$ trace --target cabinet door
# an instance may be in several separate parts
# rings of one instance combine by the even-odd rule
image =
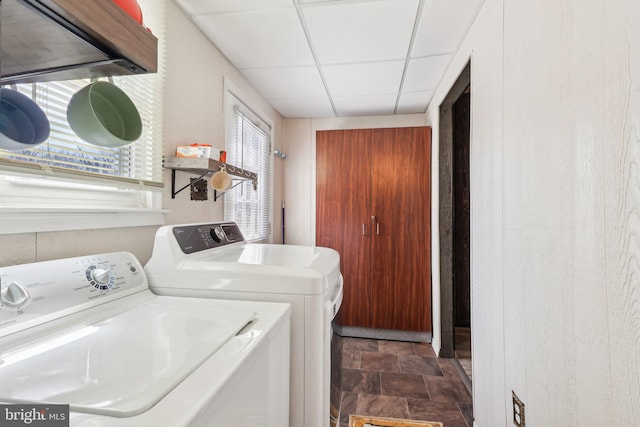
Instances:
[[[370,287],[371,267],[371,231],[369,218],[371,194],[370,189],[370,130],[336,130],[334,131],[319,131],[316,135],[316,245],[334,248],[340,253],[341,272],[344,278],[344,294],[343,303],[337,320],[341,325],[371,327],[371,291]]]
[[[430,128],[413,128],[379,129],[372,130],[372,213],[375,217],[372,260],[372,300],[373,328],[415,331],[431,331],[430,242]]]

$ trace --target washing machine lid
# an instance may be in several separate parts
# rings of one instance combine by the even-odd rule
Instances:
[[[15,403],[30,402],[69,404],[73,411],[120,417],[136,416],[152,407],[255,318],[254,311],[220,308],[220,301],[200,299],[165,297],[155,297],[147,302],[99,321],[46,336],[14,349],[0,353],[0,401]]]
[[[340,273],[340,258],[338,253],[332,249],[321,247],[267,244],[246,244],[239,246],[222,248],[198,253],[177,264],[176,275],[166,277],[156,276],[153,270],[147,270],[151,288],[167,286],[182,288],[216,289],[229,291],[290,294],[299,295],[321,295],[337,283]]]
[[[326,275],[339,262],[339,258],[336,252],[327,248],[308,246],[261,244],[253,244],[249,243],[241,246],[233,247],[215,252],[210,252],[207,258],[211,261],[232,262],[248,265],[273,266],[286,267],[296,269],[309,269],[318,273],[318,275]],[[327,257],[332,257],[333,264],[330,263],[331,259],[326,260]]]
[[[222,238],[230,233],[215,234],[226,226],[237,231],[237,226],[232,223],[212,223],[163,226],[156,233],[152,257],[145,267],[150,287],[161,293],[171,288],[182,295],[188,295],[193,290],[208,290],[251,293],[302,295],[323,295],[337,284],[340,276],[340,254],[332,248],[308,246],[247,243],[235,234],[231,241]]]

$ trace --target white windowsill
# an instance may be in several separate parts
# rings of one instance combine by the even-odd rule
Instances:
[[[61,208],[57,209],[47,208],[21,208],[1,207],[0,212],[0,234],[9,234],[64,231],[109,228],[117,228],[141,226],[164,225],[165,221],[164,215],[168,210],[159,209],[155,210],[145,209],[77,209]]]

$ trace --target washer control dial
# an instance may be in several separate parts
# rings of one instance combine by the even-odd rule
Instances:
[[[220,243],[225,237],[223,230],[218,226],[214,226],[216,227],[211,228],[209,232],[210,237],[217,243]]]
[[[12,282],[4,288],[3,286],[0,296],[0,302],[10,307],[22,307],[28,304],[31,300],[31,296],[28,290],[16,282]]]
[[[102,268],[95,265],[92,265],[87,268],[85,273],[87,279],[91,285],[97,289],[103,290],[107,290],[112,288],[115,282],[115,278],[111,270]]]

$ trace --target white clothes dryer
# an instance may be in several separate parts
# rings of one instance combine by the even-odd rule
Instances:
[[[42,405],[68,405],[70,426],[137,427],[246,426],[281,427],[288,424],[290,305],[157,296],[150,292],[143,268],[132,254],[120,252],[5,267],[0,268],[0,403],[0,425],[4,425],[4,418],[46,413]],[[33,411],[12,411],[17,405],[33,406]]]
[[[157,231],[152,256],[145,267],[152,291],[160,295],[165,295],[290,303],[292,308],[291,340],[290,427],[329,427],[330,396],[330,357],[331,323],[340,308],[343,293],[339,254],[333,249],[319,247],[246,243],[237,225],[231,222],[164,226]]]

